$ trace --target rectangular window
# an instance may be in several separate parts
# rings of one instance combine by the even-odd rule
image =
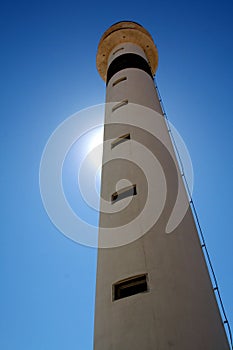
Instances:
[[[113,112],[122,107],[128,104],[128,100],[124,100],[118,103],[114,106],[113,105],[112,112]]]
[[[149,291],[148,290],[147,276],[148,275],[144,274],[143,275],[139,275],[135,276],[129,278],[118,282],[113,285],[113,301],[117,300],[137,294],[145,292]]]
[[[114,52],[113,51],[113,55],[114,55],[118,52],[123,50],[125,48],[123,47],[122,47],[118,49]]]
[[[125,141],[130,140],[130,135],[129,133],[124,135],[123,135],[118,138],[111,143],[111,149],[112,149],[118,145]]]
[[[136,195],[137,194],[136,185],[135,183],[134,185],[128,186],[112,194],[111,199],[112,204],[113,204],[125,198]]]
[[[120,78],[114,82],[113,81],[112,87],[116,86],[117,84],[126,80],[127,80],[127,77],[124,77]]]

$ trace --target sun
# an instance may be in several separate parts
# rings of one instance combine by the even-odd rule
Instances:
[[[102,148],[103,142],[103,125],[92,130],[86,135],[87,139],[86,148],[86,154],[88,155],[88,159],[92,166],[96,169],[100,167],[102,160],[102,156],[103,146]]]
[[[103,127],[101,126],[90,131],[87,135],[89,141],[88,142],[87,149],[88,147],[88,152],[92,151],[95,148],[103,143]]]

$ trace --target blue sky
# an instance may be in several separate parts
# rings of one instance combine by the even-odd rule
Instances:
[[[0,273],[1,277],[0,302],[0,347],[5,350],[92,349],[96,260],[96,250],[73,242],[60,233],[50,221],[43,207],[39,189],[39,164],[44,147],[53,130],[69,116],[84,108],[105,102],[105,85],[97,73],[95,61],[97,47],[101,34],[114,22],[126,19],[137,21],[147,28],[155,40],[159,51],[159,65],[156,79],[160,90],[168,117],[181,134],[190,152],[194,169],[194,198],[219,284],[229,321],[233,324],[233,291],[232,274],[233,264],[232,251],[233,243],[232,226],[233,166],[232,160],[233,138],[232,117],[233,103],[232,92],[233,70],[233,5],[231,1],[152,1],[147,3],[118,1],[112,2],[44,1],[21,1],[0,2],[1,46],[0,66],[1,74],[1,200]]]

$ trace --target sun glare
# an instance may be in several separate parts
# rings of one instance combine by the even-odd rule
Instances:
[[[99,127],[94,129],[87,135],[89,136],[88,151],[92,151],[94,148],[103,143],[103,127]]]
[[[98,169],[101,164],[102,160],[102,154],[103,134],[103,127],[99,127],[92,130],[92,131],[88,133],[87,138],[88,136],[87,143],[87,150],[88,158],[90,161],[91,165]]]

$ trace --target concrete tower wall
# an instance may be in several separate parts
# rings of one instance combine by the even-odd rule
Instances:
[[[177,198],[177,183],[181,183],[181,195],[179,199],[181,204],[189,203],[181,177],[177,172],[178,166],[156,91],[152,77],[154,63],[149,59],[145,49],[140,46],[141,36],[137,45],[135,37],[142,28],[134,23],[129,36],[133,42],[127,42],[127,24],[132,26],[131,22],[122,22],[126,25],[117,29],[124,30],[125,42],[118,44],[115,37],[116,45],[107,53],[106,70],[110,70],[115,59],[129,53],[138,55],[146,59],[152,73],[139,68],[131,67],[120,69],[111,76],[107,83],[106,102],[112,104],[106,107],[104,140],[112,140],[104,146],[103,161],[115,159],[103,167],[101,193],[102,197],[101,210],[107,208],[110,213],[114,206],[118,209],[111,214],[101,213],[99,235],[100,243],[107,230],[125,225],[139,215],[146,203],[149,191],[158,195],[157,203],[163,200],[158,188],[163,186],[160,177],[160,162],[165,174],[168,191],[164,207],[158,220],[144,235],[128,244],[107,249],[99,248],[98,257],[96,295],[94,350],[101,350],[143,350],[165,350],[169,349],[184,350],[222,350],[229,349],[228,343],[202,251],[191,209],[188,209],[182,221],[171,234],[166,234],[166,226]],[[130,113],[130,103],[138,104],[151,109],[161,117],[155,119],[152,127],[160,134],[160,138],[166,147],[162,147],[151,134],[133,125],[112,124],[108,126],[109,122],[116,123],[120,115],[126,121]],[[135,140],[156,154],[158,161],[153,169],[154,185],[150,187],[147,182],[142,170],[133,163],[139,156],[132,141]],[[117,299],[114,288],[115,283],[134,276],[146,276],[147,290],[133,295]],[[112,194],[124,186],[124,179],[137,186],[137,193],[125,208],[126,198],[114,204],[111,202]],[[130,139],[119,147],[110,147],[112,142],[124,134],[130,134]],[[148,220],[146,215],[139,220],[140,229],[143,234]],[[116,152],[123,153],[132,162],[115,158]],[[128,103],[114,111],[114,106],[127,99]],[[139,113],[135,112],[135,120],[143,117],[140,106]],[[150,154],[142,154],[146,162],[150,162]],[[149,216],[156,212],[156,208],[150,208]],[[99,48],[99,52],[104,53],[103,48]],[[112,33],[110,27],[107,37]],[[132,29],[135,35],[132,40]],[[139,228],[132,226],[131,230]],[[134,232],[128,232],[129,237]],[[171,163],[171,156],[175,161]]]
[[[137,54],[144,58],[146,61],[147,59],[146,55],[145,53],[141,47],[135,44],[124,42],[126,43],[122,43],[115,46],[109,55],[108,62],[108,67],[112,62],[113,60],[123,54],[128,53],[132,53]]]

